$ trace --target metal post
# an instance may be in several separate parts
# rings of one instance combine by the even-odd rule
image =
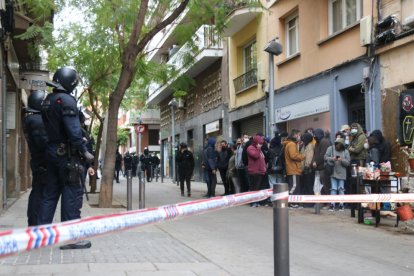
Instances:
[[[176,176],[175,159],[175,109],[174,105],[171,106],[172,118],[172,175],[173,183],[175,183]]]
[[[132,210],[132,170],[128,170],[127,173],[127,211]]]
[[[139,168],[140,173],[139,174],[139,209],[144,209],[145,207],[145,178],[144,171]]]
[[[164,144],[165,143],[161,142],[161,151],[160,158],[161,156],[160,161],[160,171],[161,183],[163,183],[164,177]]]
[[[290,275],[289,260],[289,218],[288,198],[273,201],[273,207],[274,241],[274,276],[286,276]],[[273,186],[273,194],[288,192],[288,183],[278,183]]]
[[[275,125],[275,120],[274,99],[274,55],[271,53],[268,54],[269,58],[269,108],[269,116],[270,132],[268,135],[271,137],[273,137],[276,130]]]

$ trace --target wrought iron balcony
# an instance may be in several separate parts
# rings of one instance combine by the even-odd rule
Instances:
[[[234,85],[236,94],[240,93],[248,89],[257,85],[257,69],[255,68],[247,72],[233,80]]]

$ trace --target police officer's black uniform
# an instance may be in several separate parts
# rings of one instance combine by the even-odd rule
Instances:
[[[47,135],[40,111],[42,102],[46,94],[44,91],[37,90],[32,91],[28,99],[28,109],[25,110],[26,115],[23,120],[23,129],[28,145],[31,156],[30,164],[32,172],[32,189],[29,197],[27,213],[29,226],[35,226],[38,222],[38,215],[40,210],[40,206],[43,196],[44,187],[46,186],[47,180],[46,167],[47,169],[46,158]]]
[[[48,183],[45,191],[45,198],[41,205],[41,211],[39,220],[39,224],[47,224],[52,222],[59,198],[61,195],[61,220],[66,221],[80,218],[80,210],[82,206],[83,192],[83,188],[81,185],[81,166],[80,159],[81,157],[89,162],[93,162],[93,155],[88,152],[83,138],[79,118],[76,99],[69,94],[77,87],[78,80],[78,76],[76,71],[68,66],[57,70],[53,77],[53,83],[47,84],[54,87],[53,93],[49,94],[43,102],[42,109],[42,117],[45,125],[49,140],[46,151]],[[92,245],[87,241],[80,242],[61,247],[61,249],[89,248]]]

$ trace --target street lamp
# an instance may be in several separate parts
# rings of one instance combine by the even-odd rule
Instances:
[[[178,102],[174,99],[176,98],[172,98],[172,99],[168,104],[171,108],[172,126],[172,175],[173,183],[175,183],[176,174],[175,155],[175,110],[178,106]]]
[[[282,45],[278,42],[278,38],[271,40],[265,48],[264,51],[268,53],[269,55],[269,114],[270,134],[271,138],[274,134],[276,130],[275,116],[274,103],[274,81],[275,83],[274,76],[274,55],[279,56],[282,52]]]

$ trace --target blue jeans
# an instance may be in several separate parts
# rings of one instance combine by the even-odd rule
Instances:
[[[331,177],[331,195],[335,195],[339,194],[340,195],[344,195],[345,190],[344,186],[345,182],[345,180],[341,179],[336,179],[338,178]],[[333,202],[332,201],[332,206],[335,207],[335,203]],[[343,207],[343,203],[338,204],[342,207]]]

